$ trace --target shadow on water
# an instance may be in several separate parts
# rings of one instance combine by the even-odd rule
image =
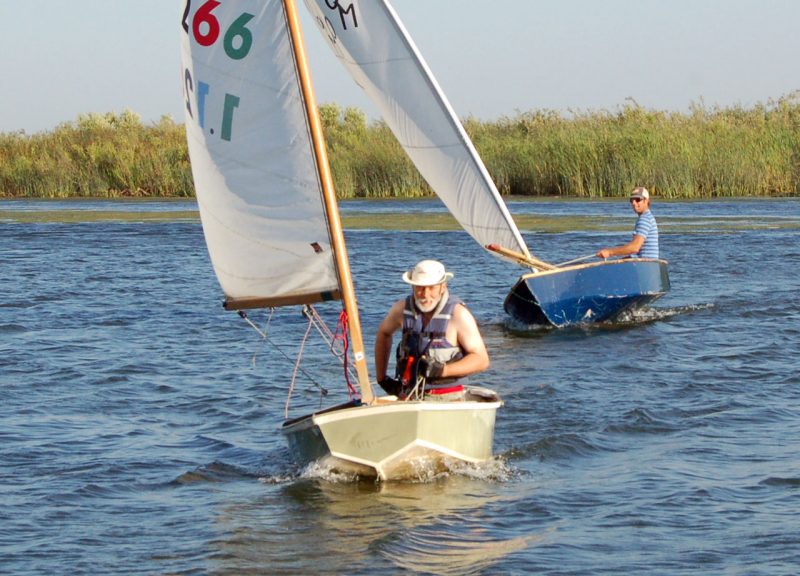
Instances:
[[[214,483],[219,491],[230,494],[231,486],[259,479],[247,492],[249,496],[232,503],[230,495],[219,502],[221,508],[216,514],[216,535],[209,544],[214,551],[211,574],[258,573],[269,565],[271,574],[308,572],[308,566],[318,566],[317,573],[390,573],[397,570],[433,574],[481,574],[497,563],[508,561],[513,554],[544,542],[552,531],[521,535],[496,519],[511,516],[518,497],[517,474],[499,457],[481,466],[462,466],[416,482],[381,482],[361,480],[341,476],[313,465],[286,475],[280,472],[264,476],[247,466],[217,461],[182,474],[172,484],[182,486]],[[508,513],[498,514],[497,509],[506,509]]]
[[[317,566],[320,573],[367,573],[373,569],[381,573],[394,570],[436,574],[468,574],[481,573],[512,554],[542,541],[546,535],[530,534],[504,537],[491,527],[496,517],[492,509],[511,505],[518,495],[486,482],[461,476],[448,476],[429,483],[330,482],[318,479],[306,479],[285,483],[251,501],[228,507],[217,516],[226,537],[214,543],[219,550],[220,572],[231,573],[269,566],[272,573],[291,573],[294,568]],[[291,512],[277,519],[271,511],[277,507]]]

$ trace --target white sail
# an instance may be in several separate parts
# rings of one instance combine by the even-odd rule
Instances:
[[[183,19],[182,54],[186,108],[186,133],[201,220],[212,264],[228,301],[239,301],[246,308],[248,302],[287,304],[338,297],[338,283],[314,153],[283,3],[279,0],[242,0],[221,2],[187,1]]]
[[[307,6],[334,53],[377,107],[383,118],[419,171],[463,228],[482,246],[496,244],[529,256],[527,246],[477,152],[431,72],[393,9],[387,0],[305,0]]]

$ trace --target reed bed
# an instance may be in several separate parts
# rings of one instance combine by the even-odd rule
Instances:
[[[79,197],[188,197],[194,194],[184,130],[165,115],[157,125],[144,126],[137,115],[129,111],[118,113],[80,115],[77,121],[61,124],[52,131],[30,135],[22,133],[0,133],[0,194],[6,197],[72,198]]]
[[[630,100],[617,111],[574,111],[564,114],[549,110],[524,112],[490,122],[469,118],[463,123],[502,194],[520,196],[618,197],[637,185],[645,185],[660,198],[698,198],[764,196],[796,196],[800,194],[800,92],[750,107],[710,107],[695,103],[687,113],[646,110]],[[0,195],[7,197],[191,197],[194,193],[183,127],[165,116],[157,124],[145,126],[132,111],[117,114],[88,114],[43,134],[0,133]],[[363,111],[327,103],[320,108],[337,195],[341,198],[421,197],[432,194],[383,121],[368,122]]]

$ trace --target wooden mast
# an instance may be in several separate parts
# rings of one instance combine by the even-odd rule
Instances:
[[[329,224],[332,243],[344,308],[348,318],[350,338],[363,403],[371,403],[374,398],[369,379],[359,316],[342,228],[320,120],[315,100],[296,7],[294,0],[283,0],[288,22],[296,64],[307,115]]]

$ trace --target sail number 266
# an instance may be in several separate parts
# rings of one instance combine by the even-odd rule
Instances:
[[[187,0],[182,19],[182,26],[185,32],[191,35],[200,46],[210,47],[218,41],[223,27],[213,12],[221,3],[217,0],[207,0],[200,5],[189,23],[192,0]],[[253,36],[247,25],[254,15],[242,12],[226,29],[223,36],[223,47],[226,55],[233,60],[241,60],[247,56],[252,46]],[[234,110],[239,106],[240,97],[226,93],[224,98],[221,131],[220,138],[230,142],[232,131]],[[206,100],[212,90],[208,83],[198,81],[196,94],[197,106],[197,120],[201,128],[204,128]],[[194,118],[190,96],[195,93],[191,71],[187,69],[184,74],[186,105],[190,117]]]

